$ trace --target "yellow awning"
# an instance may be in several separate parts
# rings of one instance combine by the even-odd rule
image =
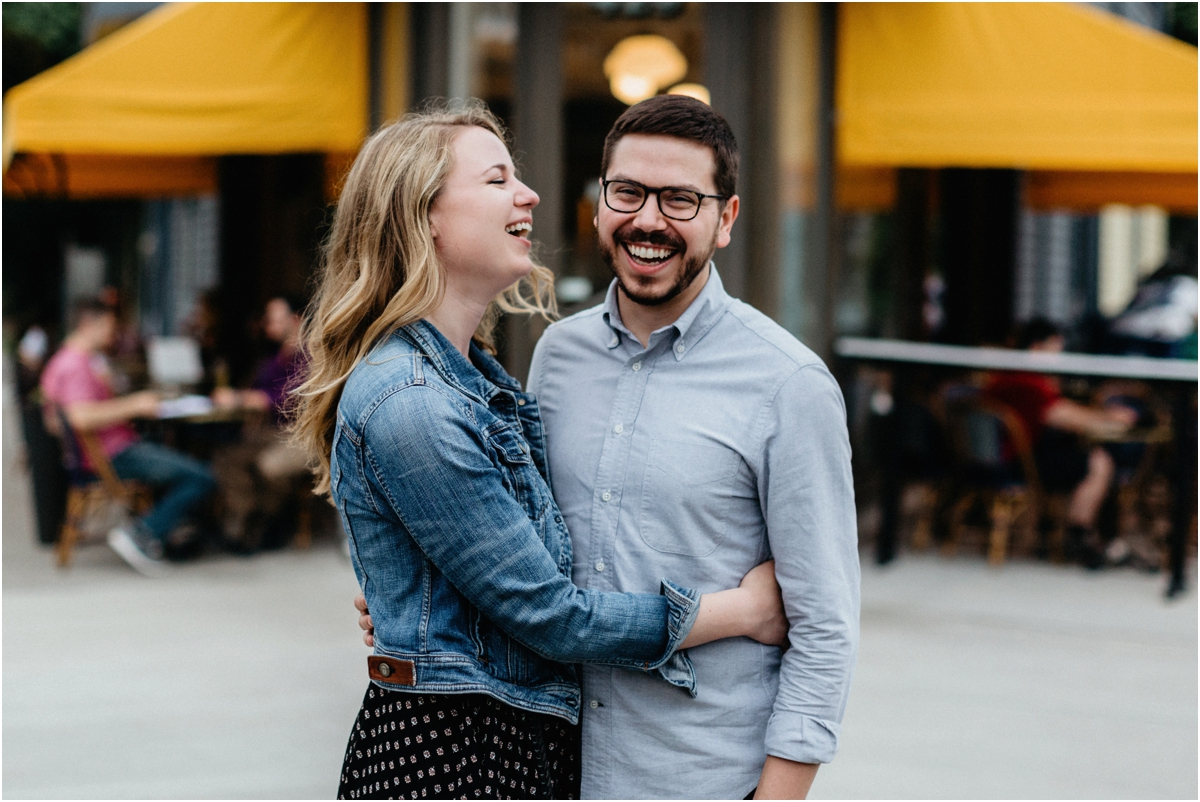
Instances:
[[[837,65],[838,155],[842,164],[929,167],[1004,167],[1029,169],[1195,173],[1197,169],[1197,49],[1088,6],[1051,3],[841,3]]]
[[[367,13],[363,3],[177,3],[158,8],[68,60],[10,90],[4,100],[4,158],[6,168],[15,152],[157,156],[210,156],[224,154],[356,151],[368,127]]]

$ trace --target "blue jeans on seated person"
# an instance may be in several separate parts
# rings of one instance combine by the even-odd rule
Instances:
[[[161,541],[165,539],[174,527],[200,502],[215,490],[216,483],[207,467],[196,459],[159,444],[139,441],[118,453],[111,460],[114,471],[122,479],[139,481],[152,486],[167,486],[167,492],[141,521],[154,537]]]

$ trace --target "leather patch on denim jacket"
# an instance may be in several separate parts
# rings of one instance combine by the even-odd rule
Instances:
[[[410,660],[405,660],[375,655],[368,656],[368,672],[371,679],[382,683],[412,686],[416,685],[415,672],[415,663]]]

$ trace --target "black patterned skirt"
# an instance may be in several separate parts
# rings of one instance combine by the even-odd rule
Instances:
[[[558,717],[519,710],[483,694],[419,694],[382,689],[372,684],[368,689],[350,738],[341,774],[338,799],[578,799],[580,790],[580,728]]]

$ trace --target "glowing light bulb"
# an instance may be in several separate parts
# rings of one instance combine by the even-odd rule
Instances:
[[[667,94],[688,96],[698,100],[708,105],[711,105],[711,94],[707,87],[700,84],[692,83],[680,83],[667,90]]]
[[[654,81],[643,76],[632,74],[619,73],[612,76],[610,83],[611,92],[615,97],[628,105],[632,105],[655,95],[658,88]]]

